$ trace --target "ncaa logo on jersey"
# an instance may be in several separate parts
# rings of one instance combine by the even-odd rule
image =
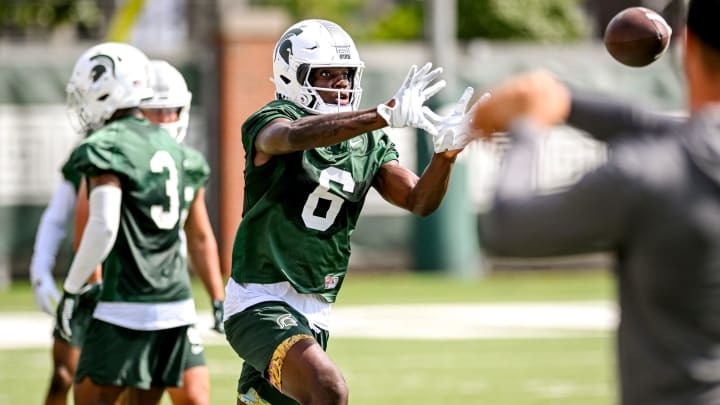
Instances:
[[[284,314],[279,316],[276,320],[276,322],[282,329],[286,329],[293,326],[297,326],[298,325],[298,321],[290,314]]]
[[[339,282],[340,278],[339,276],[335,275],[326,275],[324,281],[324,287],[326,290],[335,288]]]

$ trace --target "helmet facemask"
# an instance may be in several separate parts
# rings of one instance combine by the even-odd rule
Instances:
[[[299,69],[298,76],[298,82],[301,83],[305,92],[301,96],[301,103],[307,110],[321,114],[326,113],[333,113],[358,110],[362,94],[362,88],[354,85],[361,80],[362,69],[353,68],[349,68],[350,76],[348,79],[351,84],[349,88],[339,88],[317,87],[310,83],[312,73],[315,69],[334,68],[345,68],[345,66],[334,66],[304,65]],[[334,100],[342,99],[342,95],[347,95],[349,101],[345,104],[326,102],[322,97],[321,92],[326,93],[336,93]],[[304,96],[308,96],[307,100],[303,99]]]

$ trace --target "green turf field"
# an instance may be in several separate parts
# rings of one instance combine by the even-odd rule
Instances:
[[[526,405],[557,404],[609,405],[615,403],[611,334],[595,334],[589,337],[510,339],[476,339],[447,341],[356,339],[345,338],[331,339],[328,352],[343,371],[350,387],[351,404],[459,404]],[[611,300],[613,294],[611,281],[606,273],[583,271],[573,273],[539,271],[532,272],[496,274],[483,280],[457,280],[436,276],[404,274],[380,275],[350,274],[337,305],[413,303]],[[49,349],[0,350],[0,404],[39,404],[47,385],[50,363]],[[208,363],[211,371],[213,404],[234,404],[234,390],[241,362],[227,345],[206,347]],[[34,310],[31,292],[26,283],[16,283],[11,289],[0,293],[0,311]],[[207,309],[206,299],[198,298],[198,308]],[[196,297],[204,297],[201,286],[196,285]]]

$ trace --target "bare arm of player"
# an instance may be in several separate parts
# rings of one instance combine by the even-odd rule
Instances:
[[[478,129],[487,136],[494,132],[507,130],[515,118],[522,116],[542,126],[549,126],[559,124],[565,121],[570,125],[588,132],[596,139],[608,142],[624,135],[646,133],[661,134],[686,121],[684,117],[660,114],[644,110],[638,107],[602,96],[578,91],[571,91],[562,83],[547,72],[539,71],[517,77],[502,84],[492,92],[492,97],[472,110],[471,127]]]
[[[80,183],[80,185],[77,196],[77,203],[75,209],[75,214],[74,227],[75,231],[73,237],[73,252],[78,250],[83,233],[88,220],[89,210],[87,188],[84,178]],[[87,283],[90,284],[100,282],[102,278],[101,271],[101,266],[99,265],[93,274],[88,278]]]
[[[435,81],[442,72],[442,68],[432,69],[432,64],[428,63],[420,69],[413,65],[400,88],[389,101],[373,109],[306,116],[294,121],[280,118],[271,121],[259,132],[254,141],[257,152],[252,162],[257,166],[264,165],[272,155],[277,155],[315,148],[333,145],[367,132],[389,126],[394,128],[410,126],[436,132],[435,126],[424,116],[422,109],[423,103],[442,89],[446,84],[445,80]],[[340,77],[341,83],[347,84],[347,79]]]
[[[530,120],[541,126],[549,126],[561,123],[569,116],[571,102],[569,90],[549,72],[543,71],[537,71],[514,77],[501,84],[495,89],[491,91],[492,97],[471,109],[472,116],[469,125],[473,133],[483,137],[490,137],[494,132],[507,131],[515,119],[522,117]]]
[[[268,123],[258,134],[255,140],[255,145],[257,152],[254,159],[254,165],[259,166],[267,162],[271,156],[283,154],[320,147],[333,145],[361,134],[388,126],[386,122],[375,109],[307,116],[294,121],[278,118]]]
[[[193,201],[184,227],[187,237],[188,254],[193,271],[199,276],[212,300],[224,300],[223,276],[220,264],[217,242],[210,222],[205,201],[205,187],[199,189]]]
[[[421,177],[401,165],[396,161],[389,162],[383,165],[376,176],[373,185],[384,199],[396,206],[403,208],[419,216],[427,216],[438,208],[447,190],[452,169],[457,155],[461,150],[456,150],[435,154],[432,158]]]

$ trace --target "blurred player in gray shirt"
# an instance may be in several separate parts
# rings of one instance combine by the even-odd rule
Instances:
[[[625,405],[662,405],[720,404],[720,34],[715,21],[720,14],[720,0],[692,0],[689,5],[683,57],[686,81],[689,119],[678,121],[617,103],[572,92],[548,73],[538,72],[513,78],[492,91],[492,99],[472,108],[470,126],[476,136],[487,136],[497,131],[509,131],[512,143],[499,177],[498,188],[492,208],[481,221],[481,236],[485,247],[494,255],[521,257],[553,256],[598,251],[613,251],[616,261],[614,272],[618,283],[620,318],[617,343],[621,403]],[[540,142],[547,127],[564,122],[611,140],[609,160],[568,188],[554,193],[540,192],[532,180]]]

